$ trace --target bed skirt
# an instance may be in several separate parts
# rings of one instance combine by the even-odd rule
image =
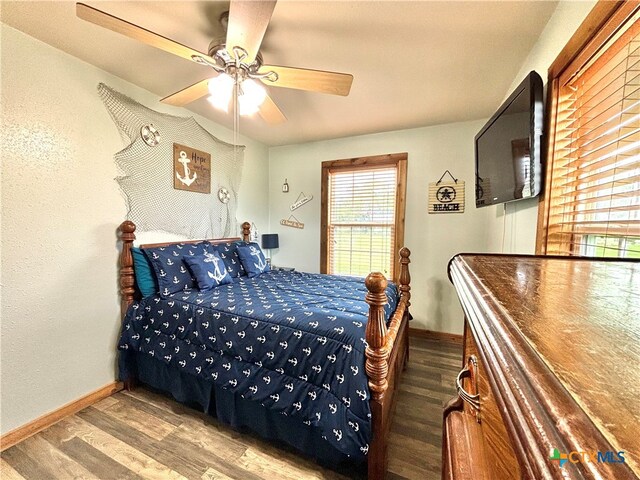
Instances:
[[[202,411],[216,418],[221,422],[241,431],[251,431],[266,439],[281,442],[312,458],[322,466],[332,469],[366,472],[366,462],[358,464],[323,440],[319,430],[303,423],[301,419],[274,412],[256,402],[217,386],[212,383],[181,371],[171,365],[164,364],[145,354],[130,352],[119,352],[119,366],[121,380],[133,377],[153,388],[171,396],[176,400],[188,406]]]

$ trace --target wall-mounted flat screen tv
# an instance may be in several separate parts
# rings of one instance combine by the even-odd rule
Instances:
[[[540,193],[542,180],[541,147],[541,140],[543,124],[543,107],[542,103],[543,87],[541,77],[533,70],[516,89],[475,137],[476,195],[476,206],[481,207],[535,197]]]

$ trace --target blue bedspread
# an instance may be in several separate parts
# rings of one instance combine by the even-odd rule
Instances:
[[[362,460],[368,451],[371,434],[369,395],[365,370],[365,330],[368,308],[364,298],[367,291],[363,279],[293,272],[272,271],[253,278],[242,277],[235,283],[221,286],[206,292],[195,290],[172,294],[168,297],[152,296],[132,304],[125,318],[118,349],[128,352],[141,352],[202,379],[206,379],[282,414],[299,417],[304,423],[321,429],[322,435],[337,450],[357,460]],[[398,299],[395,286],[391,282],[386,292],[389,304],[384,308],[388,319],[395,309]],[[128,366],[125,360],[121,365],[121,379],[128,377]]]

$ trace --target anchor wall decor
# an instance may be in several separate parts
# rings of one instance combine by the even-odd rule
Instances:
[[[174,143],[173,146],[174,189],[184,190],[201,193],[211,193],[211,154],[186,146]]]

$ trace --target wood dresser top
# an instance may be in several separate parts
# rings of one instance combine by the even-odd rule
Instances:
[[[502,383],[517,391],[513,400],[523,417],[531,416],[529,428],[544,441],[546,447],[581,451],[624,450],[627,465],[640,477],[640,262],[593,260],[573,258],[470,254],[455,256],[450,265],[450,275],[460,297],[476,341],[493,352],[497,363],[503,362],[502,367],[493,369],[493,374],[509,377]],[[602,464],[575,467],[584,478],[600,477]],[[556,438],[552,438],[539,423],[551,423],[557,430]],[[606,441],[599,443],[599,436],[582,427],[590,421]],[[603,465],[615,471],[623,465]],[[572,401],[578,406],[564,407]],[[544,412],[537,403],[545,404]]]

